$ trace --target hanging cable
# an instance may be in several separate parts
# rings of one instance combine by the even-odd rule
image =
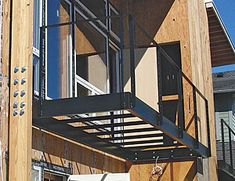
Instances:
[[[151,174],[153,179],[155,177],[153,176],[158,176],[158,177],[162,175],[163,173],[163,164],[160,166],[157,165],[157,164],[159,157],[158,155],[155,162],[155,166],[154,164]]]

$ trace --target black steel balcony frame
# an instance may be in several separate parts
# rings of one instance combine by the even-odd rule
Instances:
[[[108,153],[136,163],[154,161],[158,155],[161,161],[175,161],[194,160],[198,157],[208,158],[211,154],[210,145],[209,119],[208,108],[208,101],[189,79],[160,46],[152,39],[152,46],[156,47],[158,57],[158,61],[159,105],[159,112],[155,110],[138,98],[136,97],[135,74],[135,27],[136,25],[132,16],[128,15],[130,60],[131,92],[123,92],[100,95],[81,97],[76,97],[54,100],[47,100],[45,92],[45,47],[46,29],[49,28],[71,25],[73,26],[81,21],[75,21],[51,25],[45,25],[44,23],[40,29],[40,67],[39,94],[38,98],[34,99],[34,113],[33,124],[36,126],[60,135],[67,138]],[[178,81],[178,88],[182,91],[181,82],[183,77],[193,87],[193,96],[195,106],[197,101],[196,93],[205,101],[208,137],[208,146],[201,144],[198,138],[197,114],[196,105],[195,107],[195,138],[190,135],[185,131],[183,110],[181,105],[181,118],[177,126],[170,120],[163,116],[162,111],[162,90],[160,70],[161,65],[160,54],[164,55],[167,59],[175,68],[179,70]],[[170,145],[158,144],[160,145],[148,145],[148,143],[157,143],[157,140],[148,140],[125,142],[122,140],[145,138],[149,138],[163,135],[164,134],[178,142]],[[118,118],[135,118],[142,121],[115,123],[108,123],[100,125],[92,124],[92,121],[99,120],[116,119]],[[84,118],[69,116],[73,115],[102,112],[113,112],[116,111],[122,111],[122,114],[112,114],[104,116],[100,116]],[[104,129],[125,126],[146,125],[151,127],[124,130]],[[120,57],[121,71],[123,71],[123,34],[120,32],[120,40],[121,55]],[[127,133],[149,132],[147,131],[160,131],[162,132],[146,135],[139,135],[135,136],[125,135]],[[86,22],[99,20],[103,18],[114,18],[108,17],[90,18],[85,20],[80,20]],[[70,123],[85,123],[87,126],[75,127],[71,126]],[[179,96],[179,104],[183,105],[183,93],[181,92]],[[99,131],[92,133],[85,132],[84,130],[93,128]],[[119,16],[120,22],[120,28],[123,28],[123,16]],[[121,137],[102,137],[102,136],[121,134]],[[55,119],[56,116],[62,116],[67,118],[60,120]],[[126,147],[127,144],[135,145],[141,144],[141,146],[131,147]],[[106,32],[109,38],[113,38],[108,30]],[[74,39],[73,42],[74,49]]]

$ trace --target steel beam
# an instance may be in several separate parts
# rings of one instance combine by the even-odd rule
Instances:
[[[105,112],[109,112],[127,109],[131,107],[129,104],[131,103],[130,98],[131,100],[131,93],[115,93],[111,94],[100,95],[90,96],[72,98],[69,98],[53,100],[44,100],[42,103],[41,117],[45,117],[62,116],[69,115],[84,114],[88,113]]]
[[[148,163],[155,162],[157,157],[159,157],[159,161],[166,162],[178,161],[193,160],[197,158],[195,157],[199,156],[196,154],[191,150],[187,148],[177,148],[173,149],[167,149],[157,150],[143,151],[135,152],[130,159],[134,162],[132,163]]]
[[[153,126],[157,129],[161,130],[163,133],[189,148],[190,148],[200,155],[206,158],[207,157],[209,156],[209,152],[208,148],[196,140],[186,132],[184,130],[182,133],[182,138],[178,138],[178,129],[176,125],[164,116],[162,117],[161,126],[157,126],[157,119],[160,119],[160,114],[155,110],[146,104],[142,101],[140,99],[136,98],[135,105],[135,107],[130,110],[129,111],[135,116],[140,118]],[[194,148],[194,144],[195,145],[198,144],[198,148]]]

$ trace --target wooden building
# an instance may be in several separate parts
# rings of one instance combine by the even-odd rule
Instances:
[[[4,180],[48,180],[66,180],[69,175],[116,173],[129,173],[130,181],[169,180],[217,180],[217,167],[213,93],[208,18],[204,0],[51,0],[17,1],[5,0],[3,6],[2,65],[2,83],[1,122],[2,166]]]
[[[233,109],[234,100],[233,96],[234,90],[234,71],[228,71],[226,72],[219,72],[213,74],[213,81],[215,112],[216,139],[217,145],[217,154],[218,176],[219,180],[235,180],[235,168],[234,157],[235,153],[234,146],[234,137],[235,135]],[[216,6],[212,0],[206,0],[206,6],[208,18],[209,26],[209,31],[212,62],[212,67],[218,70],[222,66],[230,65],[235,63],[235,49],[221,17],[218,10],[217,10]]]

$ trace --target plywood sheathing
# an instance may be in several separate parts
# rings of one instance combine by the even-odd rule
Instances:
[[[2,5],[2,33],[1,48],[2,46],[1,53],[1,71],[0,69],[1,77],[1,88],[0,92],[1,96],[0,107],[1,107],[0,114],[0,140],[2,144],[2,162],[3,180],[7,180],[7,172],[8,164],[7,166],[8,160],[7,154],[8,152],[8,121],[9,117],[8,113],[9,101],[9,70],[8,72],[9,66],[9,36],[10,28],[9,30],[10,18],[10,4],[8,0],[4,0],[4,2]]]
[[[2,168],[1,168],[3,173],[0,173],[0,181],[1,181],[2,177],[5,181],[7,177],[7,164],[8,160],[7,156],[8,148],[8,108],[9,98],[8,91],[9,93],[8,83],[8,79],[4,76],[0,78],[0,147],[1,147],[0,149],[2,157],[2,161],[1,159],[0,161],[2,164]],[[1,175],[2,174],[4,175]]]
[[[210,50],[209,33],[207,15],[204,3],[204,1],[199,1],[189,0],[188,9],[189,15],[190,45],[191,56],[192,72],[192,79],[194,83],[205,96],[208,100],[209,105],[210,129],[212,157],[203,161],[207,162],[204,166],[204,174],[201,180],[217,180],[216,163],[217,158],[216,157],[216,142],[215,133],[214,112],[213,89],[212,78]],[[200,138],[203,143],[207,145],[207,139],[206,122],[200,122],[201,133]],[[204,110],[204,106],[201,100],[198,108],[199,117],[200,117],[204,120],[203,116],[205,115]],[[195,16],[196,13],[199,16]]]
[[[190,54],[189,35],[187,7],[187,0],[175,1],[163,1],[165,2],[147,0],[147,2],[141,1],[131,1],[133,4],[129,3],[129,7],[134,15],[136,20],[150,35],[154,39],[159,43],[163,43],[174,42],[180,41],[181,48],[182,68],[185,74],[191,79],[191,70]],[[183,162],[179,163],[173,163],[165,165],[163,174],[159,180],[182,180],[186,179],[190,176],[191,180],[196,179],[196,170],[194,166],[196,162]],[[192,104],[192,92],[190,86],[183,80],[184,93],[185,115],[187,131],[193,135],[194,133],[194,125],[190,121],[193,115],[193,111],[188,109],[190,108],[189,104]],[[131,180],[154,180],[151,175],[153,165],[149,164],[150,165],[132,165],[129,171],[131,175]],[[148,92],[148,96],[155,96],[155,92]],[[140,69],[142,58],[139,64],[137,64],[137,69]],[[145,70],[148,70],[148,67],[141,67]],[[147,103],[153,104],[146,99]],[[143,42],[147,45],[149,42]],[[157,87],[153,87],[152,90],[153,90]],[[191,105],[191,110],[193,107]],[[187,125],[192,124],[189,126]]]
[[[170,42],[179,41],[181,46],[182,70],[189,78],[195,82],[195,78],[199,83],[197,84],[195,83],[204,94],[205,92],[201,87],[203,84],[203,88],[207,91],[206,97],[211,100],[212,93],[211,89],[212,83],[199,76],[205,75],[200,73],[195,74],[194,69],[197,67],[198,63],[202,65],[205,61],[207,65],[203,67],[203,68],[206,73],[208,80],[211,76],[210,71],[211,70],[210,63],[210,58],[208,55],[209,50],[209,46],[205,45],[200,50],[200,57],[205,56],[197,60],[200,62],[195,62],[195,60],[198,56],[198,51],[196,55],[191,51],[195,48],[192,48],[193,44],[197,44],[198,47],[202,45],[194,39],[190,39],[196,34],[202,36],[208,36],[208,31],[207,26],[202,26],[195,28],[191,28],[191,23],[195,18],[200,20],[201,22],[205,22],[207,18],[205,14],[200,13],[205,11],[205,7],[201,5],[204,3],[200,0],[201,6],[192,6],[193,3],[185,0],[175,0],[159,29],[155,29],[156,33],[155,40],[159,43],[166,43]],[[183,80],[184,102],[186,127],[188,133],[194,136],[195,132],[193,116],[194,112],[193,98],[192,89],[185,79]],[[153,17],[156,17],[155,12],[150,10],[152,6],[158,10],[153,4],[148,8],[147,5],[149,1],[142,5],[144,6],[139,5],[144,2],[137,1],[135,8],[131,8],[136,16],[136,22],[143,22],[145,28],[147,31],[150,26],[147,25],[152,23]],[[199,126],[201,127],[200,131],[202,139],[200,140],[206,145],[207,130],[203,130],[207,127],[205,125],[206,121],[205,116],[205,107],[201,100],[198,106],[199,112],[199,116],[203,123]],[[131,175],[133,179],[139,178],[139,176],[145,167],[141,166],[132,166],[130,170]],[[204,172],[210,172],[212,180],[216,179],[216,165],[215,161],[210,163],[211,167],[209,171],[205,164]],[[171,178],[165,175],[169,174],[173,175],[172,179],[177,177],[179,174],[179,172],[175,170],[174,172],[165,172],[162,178],[166,177]],[[186,171],[189,166],[188,163],[185,162],[181,163],[177,163],[179,167]],[[188,174],[187,172],[184,172],[178,180],[183,180],[187,178]],[[149,173],[142,177],[142,179],[149,179],[150,175]],[[194,171],[194,179],[197,179],[196,174],[196,167],[193,167]],[[213,108],[213,102],[209,101],[209,107]],[[211,117],[210,115],[211,121],[213,121],[213,114],[210,109]],[[192,12],[194,18],[188,15]],[[190,162],[191,165],[195,165],[195,162]],[[212,137],[212,141],[215,145],[215,139],[214,141]],[[150,32],[154,32],[150,27]],[[147,8],[150,11],[145,11]],[[214,129],[212,125],[211,129]],[[148,16],[150,14],[152,17]],[[138,7],[141,7],[139,10]],[[212,135],[213,138],[213,132]]]
[[[12,15],[11,19],[12,29],[10,30],[11,38],[7,41],[11,41],[10,51],[11,55],[9,62],[10,62],[10,94],[9,127],[10,125],[9,132],[9,180],[14,181],[22,180],[27,181],[31,180],[31,164],[32,124],[32,57],[33,35],[33,1],[23,0],[18,1],[12,1]],[[15,116],[13,116],[14,111],[13,106],[14,102],[18,102],[18,106],[16,110],[18,114]],[[25,107],[20,109],[20,103],[25,102]],[[13,83],[15,79],[19,80],[18,84],[14,85]],[[24,108],[24,114],[20,115],[20,110]],[[27,81],[23,84],[20,83],[23,78]],[[14,92],[18,91],[18,95],[14,97]],[[26,91],[24,96],[21,95],[22,91]],[[22,72],[22,67],[26,67],[26,70]],[[15,67],[20,68],[16,73]]]
[[[63,138],[47,132],[37,129],[33,129],[33,136],[32,157],[33,159],[45,161],[49,163],[71,168],[73,170],[73,174],[90,174],[111,172],[115,173],[122,172],[126,172],[126,169],[124,160],[121,160],[106,154],[106,153],[99,152],[93,149],[72,141],[71,140],[67,140]]]

